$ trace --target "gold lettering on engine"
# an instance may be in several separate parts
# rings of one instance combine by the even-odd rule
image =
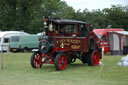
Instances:
[[[62,42],[65,43],[75,44],[79,44],[81,41],[80,40],[70,39],[60,39],[59,42],[62,43]]]
[[[80,45],[72,45],[71,48],[74,49],[80,49]]]

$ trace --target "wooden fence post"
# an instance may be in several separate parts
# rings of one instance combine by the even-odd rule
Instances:
[[[1,54],[1,69],[3,69],[3,54],[2,45],[0,46]]]
[[[103,76],[104,72],[103,72],[104,60],[104,47],[102,47],[102,56],[101,69],[101,76]]]

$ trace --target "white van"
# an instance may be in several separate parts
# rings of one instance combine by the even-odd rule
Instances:
[[[4,52],[9,51],[9,45],[11,36],[18,35],[28,35],[30,34],[20,31],[4,31],[0,32],[0,52],[3,51]]]

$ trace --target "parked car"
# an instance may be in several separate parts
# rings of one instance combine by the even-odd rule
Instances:
[[[28,33],[20,31],[1,31],[0,34],[0,51],[6,52],[4,51],[9,51],[9,45],[11,36],[16,35],[30,35]]]
[[[93,31],[98,37],[101,41],[100,46],[100,48],[104,47],[104,51],[105,53],[110,52],[110,45],[108,32],[120,31],[124,31],[124,29],[120,28],[114,29],[116,28],[110,28],[112,29],[108,28],[110,29],[94,29]]]
[[[86,23],[86,22],[74,20],[64,19],[47,19],[47,18],[42,22],[44,22],[44,26],[45,32],[44,30],[43,35],[39,45],[39,49],[35,50],[35,51],[32,55],[30,60],[31,62],[31,66],[34,68],[40,68],[44,65],[42,64],[55,64],[55,67],[57,71],[60,71],[65,69],[67,64],[71,64],[71,63],[75,62],[76,59],[80,59],[82,62],[83,63],[88,63],[89,66],[98,66],[101,56],[101,51],[99,48],[99,41],[100,41],[96,35],[91,30],[89,24]]]
[[[39,37],[36,35],[19,35],[21,36],[17,35],[19,36],[11,36],[10,45],[10,51],[13,52],[21,51],[25,52],[29,51],[33,49],[37,49],[39,46]]]

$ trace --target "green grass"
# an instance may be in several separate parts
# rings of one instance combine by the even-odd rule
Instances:
[[[63,71],[56,72],[54,65],[52,65],[44,64],[41,69],[33,69],[30,64],[30,59],[31,53],[5,53],[4,55],[3,53],[4,59],[4,68],[2,69],[0,69],[0,85],[127,85],[128,83],[128,67],[123,67],[117,66],[117,62],[119,62],[122,56],[104,56],[104,74],[102,78],[101,75],[100,66],[92,67],[91,65],[91,67],[86,64],[82,64],[81,61],[77,60],[74,64],[68,65],[66,69]]]

